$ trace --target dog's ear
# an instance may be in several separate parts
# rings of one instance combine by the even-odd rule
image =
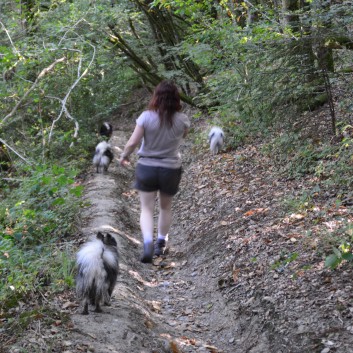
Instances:
[[[97,235],[97,239],[102,240],[100,241],[104,241],[104,235],[100,232],[98,232]]]
[[[111,234],[107,233],[106,235],[105,244],[108,245],[113,246],[117,246],[117,243],[115,239]]]

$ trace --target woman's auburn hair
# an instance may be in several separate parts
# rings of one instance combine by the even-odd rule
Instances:
[[[166,124],[170,127],[174,126],[173,125],[173,117],[176,112],[181,110],[181,106],[180,97],[178,89],[172,81],[166,80],[159,83],[155,89],[152,97],[149,103],[148,108],[150,110],[156,111],[159,116],[161,126]]]

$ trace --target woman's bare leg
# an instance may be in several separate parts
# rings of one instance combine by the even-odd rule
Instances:
[[[168,234],[172,221],[172,204],[173,196],[168,195],[163,193],[160,193],[159,198],[159,207],[158,228],[158,234],[159,238],[163,238],[164,237]]]
[[[168,195],[166,194],[160,193],[159,198],[160,196],[159,205],[158,230],[158,238],[156,242],[155,249],[155,254],[158,256],[163,255],[166,249],[166,245],[168,238],[168,234],[172,221],[172,204],[173,196]]]
[[[143,237],[144,249],[144,253],[141,259],[142,262],[148,263],[152,262],[153,252],[153,243],[154,221],[154,212],[156,196],[157,192],[147,192],[139,191],[140,201],[141,206],[140,221],[140,226]]]

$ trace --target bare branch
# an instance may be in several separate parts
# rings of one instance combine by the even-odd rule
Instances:
[[[25,162],[26,162],[26,163],[31,165],[32,163],[30,162],[19,153],[13,148],[9,145],[2,139],[0,137],[0,142],[6,146],[7,148],[13,152]]]
[[[58,97],[52,96],[46,96],[46,98],[55,99],[60,101],[61,103],[66,116],[70,119],[74,121],[75,127],[75,129],[73,137],[74,138],[76,139],[78,135],[79,127],[78,121],[74,118],[72,116],[69,112],[63,100]],[[73,143],[71,143],[70,146],[71,148],[73,145]],[[57,122],[57,119],[56,120]]]
[[[8,119],[13,116],[19,107],[31,92],[34,90],[38,83],[40,79],[44,77],[47,73],[51,71],[54,67],[56,65],[59,63],[63,62],[67,59],[65,57],[61,57],[63,58],[58,59],[46,68],[43,69],[38,76],[35,81],[29,89],[25,93],[19,101],[8,115],[4,117],[5,118],[1,121],[0,126]]]
[[[82,65],[82,56],[80,59],[78,67],[78,77],[73,84],[69,89],[65,96],[62,100],[60,100],[62,105],[61,110],[58,116],[52,123],[48,139],[48,143],[50,143],[52,137],[55,124],[59,121],[61,117],[64,112],[68,112],[66,107],[66,103],[72,91],[83,77],[88,73],[88,70],[93,63],[96,53],[96,49],[92,44],[88,43],[93,49],[93,52],[91,60],[86,68],[82,74],[80,73]],[[76,125],[76,128],[78,128],[78,125]]]
[[[15,46],[8,31],[3,23],[3,22],[0,21],[0,23],[2,27],[2,28],[5,32],[7,36],[8,37],[10,42],[13,49],[17,55],[20,55],[20,53]]]

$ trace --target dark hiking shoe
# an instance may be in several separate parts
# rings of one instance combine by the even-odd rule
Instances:
[[[154,254],[153,242],[144,244],[144,250],[143,254],[141,258],[141,262],[144,263],[152,263],[152,259]]]
[[[157,239],[155,245],[154,253],[156,256],[160,256],[165,254],[166,249],[167,241],[163,239]]]

